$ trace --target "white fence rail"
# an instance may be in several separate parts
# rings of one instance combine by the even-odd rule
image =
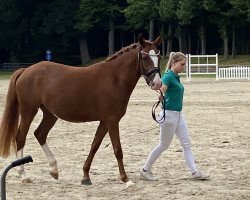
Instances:
[[[236,66],[237,67],[220,68],[219,67],[218,79],[245,79],[250,80],[250,67]]]
[[[187,57],[186,71],[186,75],[187,81],[191,81],[191,78],[192,74],[214,74],[216,75],[216,79],[218,79],[217,74],[218,76],[217,70],[218,72],[218,54],[212,55],[193,55],[189,54],[185,56]]]
[[[250,80],[250,66],[241,66],[223,67],[219,67],[218,62],[218,54],[212,55],[194,55],[188,54],[186,55],[187,59],[186,68],[185,72],[187,81],[191,81],[191,80],[192,75],[199,74],[214,74],[216,77],[216,81],[219,80],[223,80],[228,79],[226,80],[233,79],[231,80],[241,79]]]

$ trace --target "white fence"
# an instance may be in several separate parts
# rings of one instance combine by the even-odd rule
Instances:
[[[218,54],[212,55],[194,55],[188,54],[186,55],[187,61],[186,66],[186,70],[185,72],[187,81],[191,81],[192,75],[198,74],[202,75],[207,74],[214,74],[216,77],[216,81],[221,79],[223,80],[228,79],[235,79],[233,80],[240,79],[245,79],[250,80],[250,66],[241,66],[227,67],[223,67],[223,68],[218,66]]]
[[[13,72],[18,69],[21,68],[26,68],[32,65],[34,63],[4,63],[0,65],[0,72]]]
[[[186,71],[186,75],[187,81],[191,81],[191,78],[192,74],[214,74],[216,75],[216,79],[218,78],[217,75],[218,75],[217,70],[218,72],[218,54],[212,55],[193,55],[189,54],[185,57],[187,57]]]
[[[220,68],[219,69],[218,75],[218,79],[245,79],[250,80],[250,67],[236,66],[237,67]]]

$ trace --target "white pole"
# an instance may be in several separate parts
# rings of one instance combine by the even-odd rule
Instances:
[[[250,80],[250,67],[248,67],[248,80]]]
[[[187,54],[190,56],[188,56],[188,60],[189,66],[188,64],[189,72],[189,81],[191,81],[191,54]]]
[[[188,72],[189,74],[188,66],[188,62],[189,58],[187,53],[186,55],[186,81],[190,81],[189,80],[188,76],[189,78]]]
[[[218,64],[218,54],[216,54],[216,80],[217,82],[219,78],[218,75],[219,71]]]

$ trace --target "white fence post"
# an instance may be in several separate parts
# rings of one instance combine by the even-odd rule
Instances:
[[[218,66],[218,54],[216,54],[216,82],[218,79],[218,71],[219,73]]]
[[[186,81],[189,81],[189,66],[188,68],[189,60],[189,54],[186,54]]]

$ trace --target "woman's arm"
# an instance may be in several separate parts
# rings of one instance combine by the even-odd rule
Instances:
[[[168,86],[163,84],[162,83],[162,88],[161,86],[160,91],[164,94],[167,90]],[[161,95],[159,95],[159,101],[163,101],[163,96]]]
[[[165,93],[167,90],[168,86],[163,84],[162,83],[162,87],[160,89],[162,93]]]

